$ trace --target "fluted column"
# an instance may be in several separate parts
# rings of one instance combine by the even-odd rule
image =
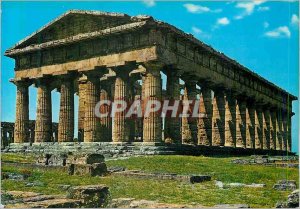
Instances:
[[[84,74],[83,76],[79,78],[78,83],[78,92],[79,100],[78,117],[78,140],[79,142],[83,142],[84,140],[84,125],[85,107],[86,100],[85,98],[86,88],[87,78]]]
[[[246,124],[247,118],[247,114],[246,102],[244,99],[240,98],[237,100],[236,111],[236,147],[240,147],[245,148],[247,147],[246,133],[246,129],[247,123]],[[249,122],[251,123],[251,119]],[[248,147],[252,147],[250,146],[248,145]],[[251,144],[251,141],[250,143],[247,144]]]
[[[221,89],[215,89],[214,94],[213,103],[213,107],[212,126],[212,145],[215,146],[224,146],[225,140],[225,134],[224,130],[225,120],[225,104],[224,91]]]
[[[208,88],[204,86],[201,86],[200,102],[199,113],[200,111],[200,116],[198,124],[198,144],[201,145],[211,146],[212,144],[212,98],[211,89]]]
[[[283,151],[287,151],[287,145],[288,133],[287,135],[288,129],[288,119],[287,114],[284,110],[282,113],[282,149]]]
[[[60,91],[61,95],[60,102],[59,125],[58,126],[58,142],[72,142],[74,137],[74,88],[73,79],[69,76],[66,77],[61,79],[61,86]]]
[[[95,109],[96,105],[99,101],[100,95],[100,82],[99,77],[94,74],[87,74],[87,80],[85,86],[85,93],[84,122],[84,142],[95,142],[99,140],[98,136],[99,126],[99,121],[95,114]]]
[[[156,100],[161,101],[162,93],[162,82],[160,72],[161,69],[160,66],[152,65],[146,65],[146,72],[143,76],[143,87],[142,87],[144,94],[143,92],[144,97],[142,98],[143,100],[143,106],[146,107],[147,102],[152,100]],[[151,112],[148,116],[144,116],[143,123],[143,142],[161,142],[162,140],[162,120],[161,116],[159,112]]]
[[[282,128],[283,128],[282,121],[282,113],[280,107],[277,111],[277,122],[276,127],[277,137],[276,146],[276,150],[282,150],[283,137],[283,133]]]
[[[169,106],[173,106],[175,101],[179,101],[180,99],[180,91],[179,76],[176,72],[175,69],[168,69],[167,74],[166,96],[166,100],[169,100]],[[165,118],[165,124],[164,133],[165,139],[167,138],[171,139],[173,143],[181,143],[180,122],[180,118],[178,117],[171,117],[171,114],[167,114]]]
[[[236,101],[234,97],[231,92],[226,91],[225,94],[225,127],[224,125],[225,131],[225,146],[231,147],[235,147],[236,141]]]
[[[107,105],[102,105],[100,108],[100,113],[104,114],[107,113],[108,113],[108,115],[100,118],[100,141],[107,142],[111,142],[112,140],[112,119],[110,114],[111,112],[111,106]],[[102,101],[106,100],[111,101],[111,85],[112,85],[110,80],[105,80],[107,81],[102,81],[100,87],[101,87],[100,94],[100,101]]]
[[[126,110],[119,112],[115,112],[113,120],[113,125],[112,138],[113,142],[129,142],[130,140],[130,125],[131,125],[129,120],[130,119],[125,117],[126,113]],[[129,90],[130,86],[128,85],[129,79],[129,73],[128,71],[124,69],[125,70],[116,70],[116,75],[114,89],[114,102],[126,103],[130,100],[128,100],[129,96]]]
[[[276,150],[277,134],[277,129],[276,131],[277,125],[276,125],[277,123],[277,116],[276,111],[275,109],[271,109],[270,114],[270,149],[275,150]]]
[[[264,136],[263,125],[263,115],[262,108],[260,106],[256,106],[255,113],[255,149],[263,149],[263,140]]]
[[[270,149],[270,110],[267,108],[266,107],[263,111],[263,131],[264,135],[263,140],[263,149],[267,149],[266,150]]]
[[[291,131],[292,119],[293,114],[291,111],[288,116],[288,120],[287,125],[288,126],[287,131],[287,136],[288,134],[287,139],[287,151],[291,152],[292,148],[292,135]]]
[[[193,110],[190,108],[188,113],[190,116],[188,117],[182,117],[182,141],[183,143],[192,144],[197,144],[198,142],[198,136],[197,138],[198,133],[198,129],[197,118],[193,117],[191,117]],[[186,80],[185,83],[184,95],[183,99],[186,101],[190,100],[191,101],[195,102],[197,98],[197,92],[196,85],[197,81],[195,80]],[[192,104],[189,106],[192,107]]]
[[[24,81],[19,81],[21,82],[14,82],[17,87],[16,108],[16,118],[14,130],[14,142],[17,143],[29,142],[29,126],[28,128],[29,122],[29,99],[28,88],[30,84],[29,83]]]
[[[46,80],[42,79],[44,80],[39,80],[38,84],[37,97],[37,110],[35,128],[35,142],[49,142],[51,141],[52,133],[52,116],[51,95],[51,89],[50,85],[49,80]]]
[[[246,148],[250,148],[254,149],[255,147],[255,132],[256,128],[255,123],[255,110],[254,105],[249,102],[246,106]]]

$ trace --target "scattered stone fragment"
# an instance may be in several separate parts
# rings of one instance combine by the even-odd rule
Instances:
[[[4,172],[2,174],[2,179],[6,179],[18,181],[22,181],[28,178],[28,175],[20,174],[16,173]]]
[[[80,175],[97,176],[102,176],[107,174],[107,168],[105,163],[93,163],[92,165],[88,164],[73,164],[69,166],[68,171],[69,175]]]
[[[280,180],[272,187],[276,190],[295,190],[297,188],[296,181],[292,180]]]
[[[215,181],[215,184],[218,188],[223,189],[224,187],[224,186],[223,182],[219,181]]]
[[[125,170],[127,171],[118,172],[114,172],[112,173],[113,175],[130,176],[138,178],[147,178],[167,180],[174,180],[185,181],[191,183],[198,183],[211,180],[211,176],[205,175],[180,175],[173,173],[151,173],[145,172],[138,170]]]
[[[90,165],[96,163],[103,163],[104,161],[104,156],[101,154],[83,154],[81,155],[69,155],[67,159],[67,164],[81,164],[83,165],[88,164]]]
[[[103,185],[89,185],[85,186],[77,186],[68,188],[67,197],[73,199],[81,199],[82,202],[84,207],[90,207],[92,208],[103,207],[107,205],[110,196],[109,191],[107,186]]]
[[[33,182],[29,182],[24,185],[27,187],[33,187],[40,186],[44,186],[44,183],[39,181],[35,181]]]
[[[214,208],[249,208],[251,207],[247,204],[218,204],[220,205],[215,205]]]
[[[278,208],[299,208],[299,190],[297,190],[293,191],[289,196],[288,194],[288,200],[285,202],[278,202],[275,207]]]
[[[111,166],[113,167],[109,167],[108,170],[108,171],[112,173],[113,172],[119,172],[127,170],[124,168],[126,167],[115,166]]]

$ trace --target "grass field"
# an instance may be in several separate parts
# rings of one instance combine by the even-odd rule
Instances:
[[[141,179],[117,176],[96,177],[78,176],[71,176],[58,170],[54,170],[46,171],[38,168],[27,171],[25,168],[2,165],[2,172],[12,172],[19,173],[30,172],[33,174],[25,181],[2,180],[2,189],[40,192],[46,194],[65,194],[60,188],[61,184],[70,185],[105,184],[109,186],[112,198],[127,197],[139,199],[154,200],[165,203],[192,204],[200,204],[206,206],[212,206],[218,204],[248,204],[252,207],[274,207],[276,202],[287,199],[288,191],[277,191],[271,188],[277,181],[283,179],[298,180],[299,176],[298,169],[292,168],[280,168],[251,165],[238,165],[230,163],[233,158],[193,157],[191,156],[147,156],[143,157],[134,157],[123,160],[115,160],[107,161],[107,166],[123,166],[129,169],[137,169],[145,171],[184,174],[207,174],[212,176],[213,181],[197,184],[190,184],[182,182],[167,180],[161,180]],[[250,183],[262,183],[266,184],[266,188],[236,188],[220,189],[215,186],[214,180],[219,180],[225,183],[232,183],[234,182],[252,184]],[[3,154],[2,161],[18,162],[20,160],[23,162],[30,162],[34,161],[34,157],[30,156],[22,156],[14,154]],[[35,181],[43,182],[43,185],[32,187],[26,187],[24,184]]]

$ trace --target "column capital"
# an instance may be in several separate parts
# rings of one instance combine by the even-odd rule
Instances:
[[[18,87],[29,87],[32,83],[32,81],[28,79],[23,79],[19,80],[15,79],[10,79],[10,82],[14,84]]]

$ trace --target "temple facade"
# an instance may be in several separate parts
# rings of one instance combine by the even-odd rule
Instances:
[[[78,140],[84,142],[101,142],[124,143],[136,142],[157,144],[170,143],[209,146],[219,146],[258,149],[290,151],[292,146],[291,133],[292,101],[297,98],[209,46],[169,24],[156,20],[149,16],[129,16],[124,14],[89,11],[70,10],[6,51],[5,55],[15,59],[15,76],[11,81],[17,86],[16,109],[16,119],[14,127],[14,143],[35,142],[49,142],[53,141],[51,99],[51,91],[55,89],[60,93],[60,109],[57,138],[57,142],[72,142],[74,138],[74,113],[78,115]],[[96,104],[101,100],[117,100],[132,101],[137,99],[146,100],[199,100],[200,118],[164,118],[152,113],[146,117],[135,119],[126,118],[121,111],[113,117],[97,118],[94,112]],[[37,88],[37,110],[34,136],[29,137],[29,88],[32,84]],[[75,113],[74,108],[74,94],[79,95],[79,110]],[[166,75],[166,90],[162,88],[162,74]]]

